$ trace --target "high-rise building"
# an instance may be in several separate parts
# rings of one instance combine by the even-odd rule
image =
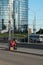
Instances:
[[[25,30],[28,24],[28,0],[18,0],[19,2],[18,6],[19,4],[18,9],[18,21],[19,27],[22,31],[24,29]]]
[[[0,19],[2,24],[2,18],[4,20],[4,24],[7,26],[8,26],[9,16],[9,0],[0,0],[0,9],[1,7],[0,12]],[[1,24],[1,28],[2,30],[2,26]]]
[[[2,18],[1,20],[2,12],[2,4],[1,0],[0,1],[0,31],[2,28]]]
[[[2,19],[4,19],[4,25],[5,23],[7,30],[8,28],[9,21],[10,19],[11,23],[14,23],[12,22],[13,18],[12,20],[13,7],[13,0],[0,0],[0,20],[2,24]],[[1,28],[2,30],[2,26],[1,24]]]
[[[26,29],[28,24],[28,0],[14,0],[13,5],[14,3],[13,7],[14,11],[13,9],[14,14],[15,24],[17,29],[22,30],[22,31]]]
[[[0,0],[0,21],[2,21],[2,19],[4,19],[4,22],[5,24],[8,27],[8,23],[10,19],[11,23],[13,23],[14,20],[14,23],[15,23],[15,27],[16,27],[16,29],[22,30],[22,31],[27,28],[27,25],[28,25],[28,0]],[[13,17],[12,16],[13,15]],[[14,18],[12,19],[12,18]],[[15,19],[13,20],[13,19]]]
[[[18,0],[14,0],[13,3],[13,11],[14,19],[16,30],[18,30]]]

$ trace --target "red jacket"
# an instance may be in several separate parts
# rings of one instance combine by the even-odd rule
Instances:
[[[16,41],[11,41],[10,44],[11,47],[16,46]]]

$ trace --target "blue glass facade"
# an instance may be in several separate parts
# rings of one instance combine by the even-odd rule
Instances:
[[[0,29],[2,29],[2,19],[4,19],[4,23],[7,27],[8,26],[9,16],[9,0],[0,0],[0,9],[1,7],[0,12],[0,26],[1,24]]]
[[[14,11],[14,16],[16,27],[20,30],[22,28],[27,27],[24,25],[28,25],[28,0],[14,0],[14,6],[13,4],[14,9],[13,7]]]
[[[13,13],[15,21],[15,25],[17,29],[21,27],[21,28],[25,26],[26,25],[28,25],[28,0],[0,0],[0,19],[1,22],[0,23],[3,21],[1,19],[4,19],[4,23],[5,23],[7,27],[8,25],[10,13],[9,9],[10,3],[8,2],[13,1]],[[12,3],[11,2],[11,4],[12,4]]]
[[[0,1],[0,31],[2,28],[2,22],[1,18],[2,12],[2,4],[1,0]]]
[[[19,27],[21,27],[21,28],[25,26],[26,25],[28,25],[28,0],[19,0],[19,4],[18,17],[19,17],[18,20]]]
[[[14,0],[16,1],[13,1],[13,10],[14,14],[15,24],[17,31],[18,29],[18,0]]]

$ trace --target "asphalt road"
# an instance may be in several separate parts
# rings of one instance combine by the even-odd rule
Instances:
[[[43,57],[39,56],[32,55],[20,53],[7,51],[3,50],[0,50],[0,65],[43,65]]]

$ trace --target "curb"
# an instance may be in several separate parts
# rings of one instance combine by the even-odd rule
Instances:
[[[15,51],[9,51],[11,52],[21,53],[25,54],[29,54],[39,56],[43,56],[43,54],[32,53],[28,52],[21,51],[13,50]],[[7,48],[0,48],[0,50],[3,50],[8,51],[10,50]]]
[[[43,56],[43,54],[40,54],[32,53],[20,51],[12,51],[18,53],[29,54],[39,56]]]

